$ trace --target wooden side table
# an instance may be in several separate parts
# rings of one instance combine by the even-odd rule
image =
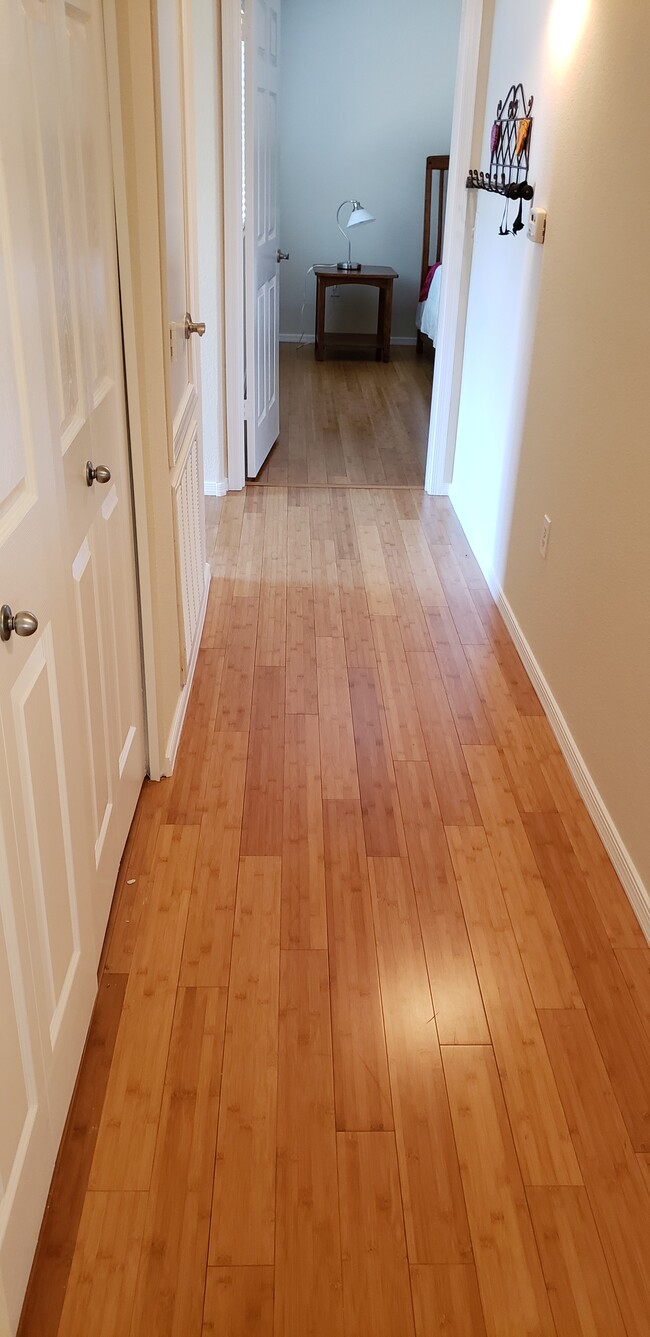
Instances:
[[[315,360],[324,361],[327,347],[347,348],[368,346],[375,348],[376,361],[389,362],[392,313],[393,282],[398,275],[392,268],[386,267],[363,266],[359,271],[342,271],[333,266],[316,266],[314,272],[316,277]],[[327,333],[325,327],[327,289],[334,286],[354,285],[378,287],[378,314],[376,334],[342,334]]]

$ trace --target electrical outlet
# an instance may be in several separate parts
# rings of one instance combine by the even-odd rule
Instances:
[[[542,558],[546,558],[547,554],[548,545],[551,525],[551,521],[548,515],[544,515],[542,529],[540,538],[539,549]]]

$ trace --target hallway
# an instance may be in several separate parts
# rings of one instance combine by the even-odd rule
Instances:
[[[104,951],[99,994],[20,1328],[22,1337],[309,1337],[581,1337],[645,1337],[650,1319],[650,951],[569,774],[546,719],[448,501],[416,489],[266,487],[208,502],[208,551],[214,575],[197,674],[174,778],[143,789],[122,866]]]

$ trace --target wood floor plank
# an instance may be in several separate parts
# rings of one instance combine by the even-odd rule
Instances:
[[[415,1319],[416,1337],[487,1337],[475,1268],[473,1264],[411,1267],[411,1282]]]
[[[284,787],[284,744],[286,677],[284,668],[257,666],[255,670],[241,836],[241,852],[243,856],[280,856],[282,852],[282,822]]]
[[[349,669],[348,673],[360,793],[365,835],[366,851],[368,855],[399,855],[405,852],[400,810],[391,755],[388,740],[377,669]]]
[[[342,637],[317,637],[316,647],[323,800],[342,800],[350,804],[359,804],[359,791],[357,763],[349,688],[348,672],[344,642]]]
[[[451,709],[434,652],[407,652],[407,661],[436,792],[443,822],[450,825],[474,825],[480,823],[480,815]]]
[[[217,1131],[218,1106],[226,1011],[226,989],[179,989],[163,1098],[163,1103],[141,1252],[131,1331],[157,1337],[172,1337],[201,1333]]]
[[[273,489],[267,494],[264,518],[264,531],[256,657],[257,664],[272,667],[284,667],[286,662],[287,596],[287,541],[288,509],[286,489]]]
[[[258,611],[258,597],[252,596],[233,600],[228,646],[222,676],[215,728],[217,732],[223,731],[246,732],[250,727],[250,715],[253,684]]]
[[[202,986],[227,987],[229,975],[247,760],[248,735],[229,732],[219,735],[210,752],[210,766],[207,793],[208,810],[202,819],[182,957],[180,984],[184,987]]]
[[[338,800],[326,800],[324,804],[325,855],[336,1109],[337,1129],[386,1131],[393,1127],[393,1121],[370,892],[360,807]]]
[[[560,817],[556,814],[527,814],[523,819],[547,890],[613,1087],[635,1150],[650,1151],[650,1037],[635,1005],[592,899]]]
[[[471,1261],[472,1252],[442,1067],[441,1058],[414,892],[407,860],[373,857],[369,865],[399,1166],[409,1260],[413,1263],[460,1263]]]
[[[438,608],[426,612],[426,620],[443,681],[460,740],[463,745],[492,744],[494,738],[474,681],[467,658],[451,613],[448,609]]]
[[[340,1227],[337,1188],[337,1167],[328,965],[326,952],[290,951],[281,954],[278,1100],[276,1224],[275,1337],[301,1337],[308,1332],[314,1337],[339,1337],[343,1332],[343,1312]]]
[[[90,1332],[100,1337],[129,1333],[147,1202],[146,1192],[89,1192],[86,1196],[58,1333],[59,1337],[87,1337]]]
[[[650,949],[646,948],[618,949],[615,954],[633,1000],[640,1015],[645,1021],[646,1027],[650,1032]]]
[[[399,1179],[394,1139],[387,1133],[345,1133],[337,1135],[343,1266],[344,1308],[346,1337],[413,1337],[414,1329]]]
[[[520,714],[528,717],[543,716],[543,709],[507,630],[505,624],[489,591],[482,589],[472,588],[471,593],[503,675]]]
[[[208,1267],[207,1275],[202,1337],[261,1337],[273,1337],[273,1315],[274,1269],[270,1266],[243,1266],[239,1267]]]
[[[424,610],[447,607],[447,603],[438,572],[419,520],[401,518],[400,528],[411,571],[420,601]]]
[[[447,834],[498,1067],[522,1175],[525,1185],[580,1185],[582,1180],[525,973],[485,833],[482,828],[449,828]]]
[[[487,636],[453,549],[450,544],[430,546],[446,602],[449,608],[461,644],[465,647],[487,643]]]
[[[469,645],[464,649],[495,740],[499,748],[512,791],[521,811],[556,811],[555,801],[547,783],[530,734],[527,720],[520,715],[493,651],[488,645]]]
[[[318,709],[315,640],[314,607],[309,510],[307,506],[289,506],[287,524],[287,620],[286,643],[286,713],[316,714]]]
[[[88,1187],[95,1190],[148,1190],[150,1184],[184,937],[199,834],[198,826],[177,827],[161,826],[157,842],[149,897],[126,991]]]
[[[464,754],[493,856],[536,1007],[583,1007],[583,1001],[563,940],[496,747],[464,748]]]
[[[541,1011],[540,1020],[599,1234],[620,1308],[629,1337],[640,1337],[647,1332],[647,1323],[650,1312],[650,1275],[647,1265],[647,1243],[650,1238],[650,1196],[631,1144],[588,1017],[583,1011]]]
[[[312,532],[311,544],[314,603],[314,617],[315,633],[317,637],[338,637],[343,635],[338,571],[334,538],[319,539],[314,537]]]
[[[528,1189],[528,1201],[558,1337],[625,1337],[625,1330],[585,1188],[538,1188]]]
[[[239,873],[225,1041],[209,1259],[212,1265],[271,1265],[274,1260],[275,1232],[275,1150],[277,1094],[279,955],[281,884],[281,859],[272,857],[242,858]]]
[[[56,1337],[64,1303],[98,1130],[128,977],[104,971],[98,991],[83,1057],[54,1172],[19,1327],[19,1337]]]
[[[139,802],[120,867],[103,951],[98,973],[100,978],[104,971],[114,974],[128,974],[131,967],[134,949],[143,910],[157,836],[162,817],[161,808]]]
[[[400,762],[394,764],[409,858],[433,999],[438,1034],[441,1044],[479,1044],[491,1042],[466,926],[429,765],[425,762]]]
[[[393,761],[422,761],[427,759],[426,749],[408,665],[397,618],[384,616],[371,618],[383,699],[386,712]]]
[[[494,1057],[489,1047],[443,1046],[443,1059],[487,1333],[489,1337],[556,1337],[553,1321]]]
[[[281,944],[283,948],[323,949],[327,948],[327,927],[319,720],[314,715],[286,715],[285,724],[284,786],[282,853],[282,885]]]
[[[246,496],[246,507],[242,523],[240,544],[238,551],[233,595],[235,600],[253,598],[258,601],[259,597],[263,555],[265,494],[257,498],[249,492]],[[254,499],[259,503],[253,512],[250,504]]]
[[[646,946],[645,938],[614,868],[573,781],[563,757],[556,750],[546,750],[542,766],[564,825],[610,941],[615,948],[642,948]]]
[[[390,583],[378,530],[376,524],[357,524],[357,535],[369,613],[373,617],[388,617],[395,616],[395,610]]]

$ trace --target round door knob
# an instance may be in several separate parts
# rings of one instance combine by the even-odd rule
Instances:
[[[8,641],[13,631],[17,636],[26,637],[33,635],[38,627],[38,621],[33,613],[23,610],[13,614],[9,605],[5,604],[0,610],[0,640]]]
[[[111,478],[110,470],[105,465],[99,465],[95,466],[89,459],[86,464],[86,482],[89,488],[96,481],[101,484],[105,484],[109,482]]]
[[[185,319],[185,336],[188,340],[192,334],[198,334],[200,338],[205,334],[206,326],[204,322],[194,322],[190,314],[187,312]]]

